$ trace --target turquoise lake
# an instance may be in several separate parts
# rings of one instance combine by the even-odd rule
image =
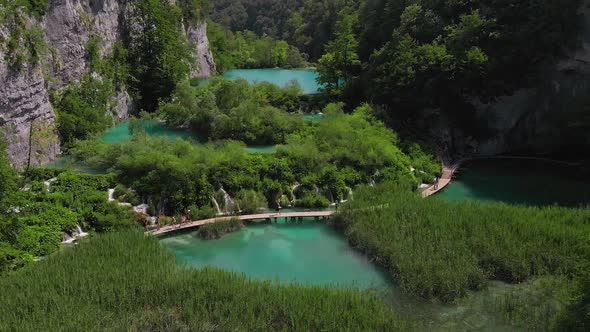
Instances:
[[[312,219],[307,219],[300,223],[288,222],[279,219],[279,223],[265,224],[253,224],[237,232],[229,234],[218,240],[203,240],[195,233],[186,233],[163,238],[160,243],[174,252],[178,263],[196,267],[213,266],[226,270],[245,274],[250,277],[265,280],[276,280],[284,282],[295,282],[305,284],[328,284],[347,286],[385,288],[392,285],[386,273],[380,269],[363,255],[351,248],[343,237],[330,226]]]
[[[230,79],[242,78],[251,83],[264,82],[269,82],[277,85],[283,87],[293,80],[298,82],[304,94],[314,94],[320,92],[322,88],[317,82],[318,74],[314,69],[273,69],[268,68],[264,69],[238,69],[230,70],[224,73],[223,78]]]
[[[590,179],[582,174],[574,167],[548,161],[534,160],[499,159],[484,159],[465,163],[458,171],[450,185],[436,196],[453,201],[475,200],[480,201],[494,201],[520,205],[539,206],[557,205],[574,207],[590,204],[590,192],[584,189],[590,184]]]

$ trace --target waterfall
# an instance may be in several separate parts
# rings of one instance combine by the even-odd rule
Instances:
[[[296,201],[296,197],[294,193],[294,191],[301,185],[297,182],[295,182],[291,188],[290,192],[291,200],[291,205],[295,205],[294,204]]]
[[[143,204],[133,207],[133,210],[134,212],[146,215],[148,214],[147,211],[149,207],[149,205],[147,204]]]
[[[75,242],[77,240],[84,237],[88,236],[89,234],[83,231],[81,227],[77,224],[76,227],[74,231],[73,231],[71,235],[66,232],[64,232],[62,242],[62,244],[71,244]]]
[[[114,195],[115,189],[108,189],[108,202],[111,202],[115,200],[114,197]]]
[[[329,193],[331,205],[336,205],[336,200],[335,200],[332,192],[330,189]]]
[[[50,191],[51,185],[53,182],[57,181],[57,178],[53,178],[51,179],[50,179],[46,181],[44,181],[44,185],[47,191]]]
[[[314,184],[313,186],[315,191],[315,195],[318,196],[320,195],[320,188],[316,185]]]
[[[76,239],[81,238],[88,236],[88,233],[84,232],[80,226],[78,225],[76,225],[76,229],[73,234]]]
[[[217,212],[217,215],[221,215],[223,214],[217,201],[214,196],[213,198],[212,196],[212,201]]]
[[[349,187],[345,187],[348,189],[348,193],[346,199],[343,198],[345,197],[342,197],[341,202],[342,203],[344,203],[348,201],[349,200],[353,200],[353,192],[351,188]]]
[[[63,237],[62,244],[69,244],[73,243],[76,239],[68,234],[64,232]]]
[[[228,209],[228,208],[234,205],[234,202],[230,195],[224,190],[223,185],[222,187],[221,185],[220,190],[223,194],[225,202],[225,207],[227,211]]]

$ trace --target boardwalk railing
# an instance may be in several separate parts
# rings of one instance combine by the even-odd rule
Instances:
[[[334,214],[337,211],[331,210],[327,211],[312,211],[298,212],[276,213],[269,213],[248,215],[228,216],[219,217],[196,221],[187,222],[174,225],[167,226],[148,232],[153,235],[159,236],[174,232],[193,228],[205,225],[229,220],[233,218],[237,218],[243,221],[266,220],[271,220],[279,218],[307,218],[311,217],[320,218],[327,218]]]

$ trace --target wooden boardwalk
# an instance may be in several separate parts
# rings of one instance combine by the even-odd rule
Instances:
[[[148,233],[157,236],[163,235],[182,230],[184,230],[218,222],[229,220],[233,218],[237,218],[243,221],[266,220],[270,220],[278,218],[307,218],[311,217],[322,218],[327,218],[334,214],[337,211],[331,210],[327,211],[307,211],[303,212],[271,213],[258,214],[250,215],[228,216],[219,217],[173,225],[163,227],[159,229],[147,232]]]
[[[422,197],[426,198],[431,196],[439,192],[449,185],[452,179],[454,172],[459,168],[459,163],[454,166],[443,166],[443,170],[441,178],[439,180],[438,186],[435,190],[434,184],[422,191]]]

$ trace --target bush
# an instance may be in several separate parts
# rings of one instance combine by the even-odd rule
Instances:
[[[125,186],[121,184],[119,184],[114,188],[115,190],[112,196],[116,199],[119,199],[126,195],[128,192],[128,188]]]
[[[225,235],[225,234],[237,231],[244,227],[243,222],[238,218],[233,218],[226,220],[200,226],[197,233],[201,237],[208,240],[219,239]]]
[[[305,197],[299,198],[295,201],[295,205],[296,207],[307,208],[326,208],[330,206],[330,200],[325,197],[320,195],[318,196],[310,195],[306,195]]]
[[[242,214],[254,214],[258,213],[260,208],[267,206],[266,199],[263,194],[257,192],[253,190],[243,190],[238,193],[237,198],[240,209]]]

